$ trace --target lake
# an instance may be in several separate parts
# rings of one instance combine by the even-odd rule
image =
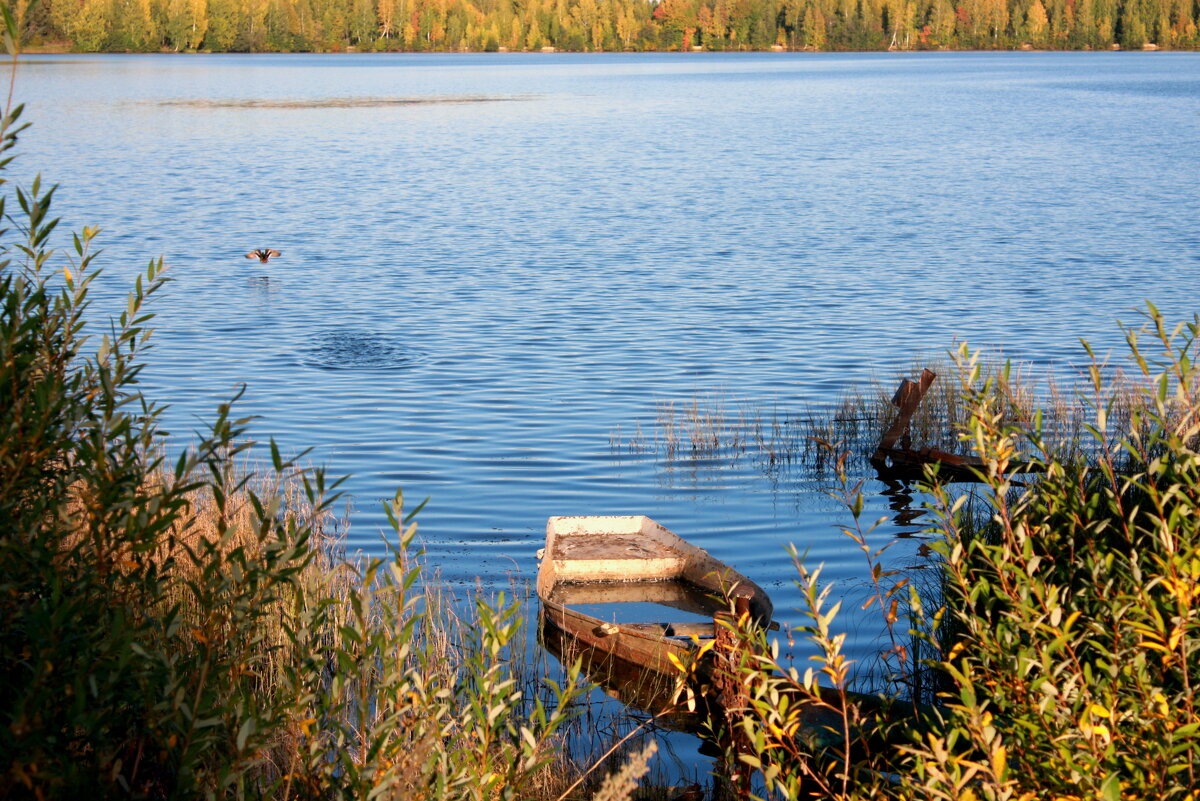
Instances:
[[[851,518],[826,492],[830,478],[796,467],[766,470],[759,458],[668,456],[655,443],[662,404],[756,410],[779,420],[803,415],[874,379],[888,385],[962,341],[1070,382],[1083,363],[1080,336],[1104,352],[1122,348],[1117,320],[1136,324],[1139,304],[1150,299],[1175,321],[1200,309],[1200,55],[1173,53],[49,56],[25,58],[16,83],[32,122],[14,171],[61,183],[55,203],[66,230],[100,224],[106,274],[96,287],[97,310],[119,309],[137,271],[162,254],[175,281],[153,304],[159,317],[144,389],[169,407],[165,427],[179,439],[204,426],[219,402],[247,384],[240,411],[259,416],[254,432],[350,478],[350,544],[378,551],[382,500],[401,486],[411,503],[430,497],[419,523],[431,564],[449,584],[501,588],[534,575],[548,515],[647,514],[764,585],[784,621],[799,621],[786,544],[795,543],[847,595],[861,597],[867,576],[862,554],[836,527]],[[921,540],[889,522],[871,535],[893,565],[919,565]],[[868,660],[880,633],[878,617],[847,611],[851,653]],[[889,515],[888,499],[869,481],[865,519]],[[280,249],[283,257],[264,265],[241,257],[258,246]]]

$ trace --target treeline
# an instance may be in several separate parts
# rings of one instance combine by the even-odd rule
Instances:
[[[63,45],[76,51],[341,51],[536,51],[549,47],[567,51],[803,49],[807,50],[1040,49],[1139,49],[1152,44],[1165,49],[1200,48],[1198,0],[664,0],[658,4],[644,0],[39,0],[17,0],[15,9],[25,42]]]

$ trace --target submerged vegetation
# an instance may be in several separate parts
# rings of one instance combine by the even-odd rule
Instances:
[[[1157,48],[1192,49],[1200,46],[1196,4],[1187,0],[821,0],[530,0],[217,0],[17,0],[13,10],[25,40],[84,52],[275,51],[536,51],[546,48],[571,51],[804,49],[809,50],[1062,49]]]

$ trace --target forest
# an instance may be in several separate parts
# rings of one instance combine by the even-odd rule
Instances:
[[[129,52],[546,51],[693,51],[782,50],[837,51],[972,49],[985,50],[1026,49],[1090,50],[1195,49],[1200,45],[1198,0],[666,0],[656,3],[645,0],[17,0],[13,11],[23,40],[38,49],[86,52]]]

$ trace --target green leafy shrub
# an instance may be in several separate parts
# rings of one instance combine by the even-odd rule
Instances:
[[[1144,328],[1125,328],[1133,384],[1093,358],[1090,385],[1079,398],[1089,417],[1081,439],[1051,439],[1040,413],[1014,412],[993,384],[1010,376],[983,377],[978,359],[964,348],[958,353],[965,421],[961,433],[986,464],[982,492],[956,495],[933,484],[943,575],[938,608],[932,608],[897,575],[884,570],[858,522],[863,509],[861,484],[842,487],[856,526],[845,529],[867,552],[879,606],[892,640],[883,662],[911,688],[935,673],[949,689],[933,707],[903,698],[856,696],[832,606],[815,570],[796,559],[809,622],[792,632],[815,645],[817,667],[805,672],[781,668],[764,633],[741,625],[751,647],[732,666],[749,690],[746,703],[727,720],[736,735],[725,743],[737,766],[754,771],[767,797],[951,799],[1191,799],[1200,783],[1200,722],[1193,686],[1200,673],[1200,376],[1196,364],[1200,317],[1171,329],[1150,304]],[[1007,469],[1017,460],[1034,461],[1043,472],[1012,482]],[[911,628],[906,642],[893,629],[906,611]],[[918,647],[936,658],[919,659]]]
[[[1114,395],[1101,365],[1093,361],[1087,404],[1091,412],[1087,460],[1058,458],[1059,445],[1045,439],[1036,419],[1028,427],[996,426],[998,409],[982,401],[974,386],[977,371],[968,353],[962,352],[966,394],[975,411],[967,432],[990,466],[986,493],[991,520],[972,536],[962,537],[954,503],[942,503],[948,601],[959,632],[941,665],[957,684],[948,736],[932,736],[917,748],[920,770],[941,793],[975,778],[981,797],[1193,798],[1200,768],[1200,720],[1191,689],[1200,667],[1200,613],[1195,604],[1200,574],[1200,375],[1194,366],[1200,317],[1170,330],[1157,310],[1148,304],[1146,327],[1125,330],[1133,374],[1141,379],[1141,399],[1123,430],[1111,431]],[[1003,477],[1008,463],[1021,450],[1031,450],[1045,473],[1030,489],[1019,492]],[[981,756],[974,771],[947,757],[954,734]]]

